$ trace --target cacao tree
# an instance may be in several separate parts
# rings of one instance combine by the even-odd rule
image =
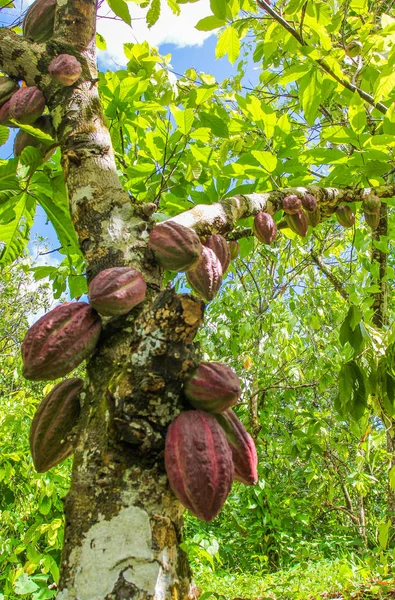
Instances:
[[[5,141],[9,127],[20,127],[12,159],[1,163],[0,227],[2,264],[8,264],[23,254],[38,203],[55,227],[65,259],[58,271],[37,269],[36,276],[51,275],[59,292],[68,280],[71,298],[78,298],[111,268],[133,270],[132,278],[115,289],[127,289],[119,304],[101,324],[100,339],[97,313],[85,305],[96,326],[93,331],[73,316],[78,304],[67,304],[34,325],[24,344],[25,374],[32,379],[53,379],[66,374],[88,357],[79,420],[72,432],[74,459],[71,487],[65,501],[66,524],[58,598],[63,599],[192,598],[190,569],[181,545],[183,508],[168,484],[164,457],[166,433],[169,427],[168,473],[175,493],[199,517],[209,488],[224,501],[231,484],[229,470],[233,460],[237,478],[254,484],[256,474],[239,472],[239,444],[233,457],[223,431],[232,426],[231,435],[242,425],[230,417],[201,416],[203,445],[193,429],[194,444],[188,443],[187,390],[201,362],[201,350],[194,340],[203,323],[205,304],[219,296],[229,262],[226,241],[239,243],[240,259],[254,278],[254,256],[261,242],[270,257],[278,244],[290,241],[288,263],[274,263],[272,276],[282,278],[292,263],[292,247],[303,245],[317,268],[351,306],[339,339],[345,348],[335,406],[344,419],[359,423],[370,397],[392,443],[394,390],[388,282],[394,271],[387,259],[392,230],[394,117],[394,17],[385,3],[304,1],[262,2],[211,2],[212,14],[198,23],[199,29],[220,29],[216,53],[234,62],[239,58],[241,40],[249,33],[243,46],[262,71],[253,90],[245,86],[243,60],[236,76],[219,84],[211,76],[189,69],[173,86],[167,62],[147,44],[126,44],[127,69],[98,74],[96,51],[97,2],[36,0],[24,17],[22,35],[11,27],[1,29],[0,135]],[[361,253],[350,291],[340,282],[331,266],[326,265],[328,228],[336,218],[349,242],[336,267],[356,249]],[[116,292],[99,287],[99,294],[90,294],[104,318]],[[153,0],[146,17],[151,26],[159,16],[158,2]],[[130,23],[127,5],[119,0],[113,10]],[[252,456],[253,441],[243,429],[244,449]],[[255,390],[250,394],[252,420],[258,410]],[[34,454],[36,430],[48,432],[50,421],[33,428]],[[195,294],[176,293],[189,283]],[[363,245],[363,236],[368,236],[372,254]],[[259,333],[264,337],[265,323],[259,318]],[[359,219],[362,207],[369,230]],[[202,477],[199,468],[204,463],[210,466]],[[259,316],[266,311],[260,296]],[[175,273],[186,271],[186,283]]]

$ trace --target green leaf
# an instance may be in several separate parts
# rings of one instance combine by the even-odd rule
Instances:
[[[226,18],[226,7],[227,5],[226,0],[210,0],[210,7],[212,11],[212,12],[218,19],[223,20]]]
[[[191,107],[187,109],[181,110],[177,109],[173,109],[172,112],[178,127],[183,134],[186,135],[191,131],[194,120],[194,111]]]
[[[251,154],[255,157],[265,170],[271,173],[276,169],[277,165],[277,159],[274,155],[269,152],[263,151],[258,151],[252,150]]]
[[[31,594],[39,589],[39,586],[24,572],[16,581],[14,585],[14,590],[16,594],[21,595]]]
[[[107,48],[107,44],[105,39],[101,34],[96,32],[96,45],[99,50],[101,50],[105,51]]]
[[[167,0],[167,3],[171,10],[173,14],[177,15],[178,16],[180,15],[181,11],[179,4],[177,1],[178,0]]]
[[[147,13],[146,18],[147,24],[150,29],[158,20],[160,15],[160,0],[152,0],[151,5]]]
[[[216,59],[220,58],[226,54],[228,54],[228,57],[231,64],[235,62],[238,57],[240,53],[240,42],[239,35],[235,28],[231,26],[227,26],[221,34],[217,42],[216,49]]]
[[[125,22],[129,25],[131,24],[131,19],[128,6],[124,0],[108,0],[108,4],[111,10],[119,17]],[[148,13],[147,15],[147,21],[148,19]]]
[[[313,71],[303,76],[299,82],[299,95],[306,121],[309,125],[313,125],[318,113],[318,108],[321,103],[322,89],[322,81],[318,72],[315,68]]]
[[[215,16],[210,16],[202,19],[196,24],[195,28],[200,31],[211,31],[219,28],[226,24],[226,20],[219,19]]]
[[[36,200],[30,195],[24,192],[13,197],[13,208],[14,216],[12,220],[6,224],[0,224],[0,265],[9,264],[18,258],[21,257],[28,242],[29,238],[30,229],[32,225],[36,206]]]
[[[10,128],[6,127],[0,125],[0,146],[4,145],[7,141],[9,137]]]
[[[367,125],[367,119],[366,115],[365,104],[356,91],[353,95],[348,110],[348,116],[350,124],[353,130],[358,134],[362,133],[365,129]]]

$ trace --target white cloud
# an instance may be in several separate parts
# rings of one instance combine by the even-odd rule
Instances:
[[[209,0],[204,0],[191,4],[181,5],[181,13],[178,17],[172,13],[165,0],[161,0],[161,15],[157,23],[149,29],[146,23],[145,16],[148,9],[142,9],[133,4],[129,4],[132,21],[132,27],[118,20],[99,18],[97,24],[97,30],[107,41],[107,52],[99,52],[103,60],[110,65],[111,60],[123,66],[126,62],[123,50],[123,44],[147,41],[151,46],[159,46],[165,43],[173,44],[179,48],[190,46],[201,46],[204,42],[214,32],[206,32],[198,31],[195,26],[199,20],[211,14]],[[98,13],[103,16],[114,16],[105,2]]]

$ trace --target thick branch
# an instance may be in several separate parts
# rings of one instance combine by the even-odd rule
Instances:
[[[357,92],[359,96],[369,104],[384,114],[387,112],[387,107],[380,102],[376,103],[371,95],[345,79],[338,77],[336,74],[323,59],[314,59],[317,64],[328,74],[345,88],[352,92]],[[256,0],[259,7],[268,13],[294,37],[302,46],[306,46],[306,45],[301,34],[295,29],[273,8],[267,3],[261,0]]]
[[[25,80],[29,85],[35,85],[37,76],[41,82],[42,76],[38,68],[37,64],[41,56],[45,54],[46,48],[45,44],[36,44],[24,37],[17,34],[9,28],[0,28],[0,70],[12,77]],[[48,83],[50,79],[48,75]]]
[[[348,302],[349,297],[341,282],[335,276],[325,265],[319,256],[312,252],[312,257],[313,261],[321,272],[325,275],[327,279],[331,282],[336,291]]]

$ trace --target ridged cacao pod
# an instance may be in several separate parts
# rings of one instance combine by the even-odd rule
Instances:
[[[250,434],[246,430],[244,426],[233,411],[230,409],[220,414],[216,414],[215,417],[224,431],[231,449],[234,467],[234,479],[248,485],[255,485],[258,480],[257,466],[258,462],[257,453],[254,441]]]
[[[53,35],[55,15],[56,5],[56,0],[36,0],[29,8],[25,16],[23,23],[23,35],[26,37],[31,39],[35,42],[41,43],[49,40]]]
[[[214,519],[220,511],[230,491],[233,478],[233,469],[232,454],[224,432],[219,424],[213,416],[203,411],[195,410],[182,412],[169,426],[166,438],[165,453],[165,466],[171,488],[178,499],[191,513],[200,519],[208,522]]]
[[[129,267],[114,267],[102,271],[90,282],[89,289],[89,298],[91,306],[101,314],[105,316],[114,316],[123,315],[127,313],[144,300],[146,292],[146,284],[141,273],[133,268]]]
[[[364,215],[366,223],[374,230],[378,227],[380,220],[380,212],[372,213],[370,213],[364,212]]]
[[[373,214],[379,212],[380,212],[381,205],[381,201],[379,197],[373,194],[370,194],[363,199],[362,206],[364,213],[369,213]]]
[[[239,242],[235,240],[231,240],[228,244],[230,253],[231,259],[232,260],[236,259],[239,255],[240,253],[240,246]]]
[[[8,77],[4,76],[0,78],[0,107],[4,105],[19,88],[18,83]]]
[[[307,193],[303,195],[301,200],[304,210],[309,213],[312,213],[316,211],[318,207],[318,204],[316,199],[312,194],[308,193]]]
[[[20,124],[33,124],[43,112],[45,107],[45,98],[41,91],[36,86],[29,86],[20,89],[14,93],[9,101],[9,116]]]
[[[337,208],[335,213],[337,220],[339,224],[346,228],[352,227],[355,222],[355,216],[351,208],[345,205],[342,205]]]
[[[300,198],[294,194],[291,194],[283,198],[282,203],[282,207],[285,213],[290,214],[296,214],[301,211],[302,207],[302,203]]]
[[[55,386],[51,392],[42,400],[33,419],[30,430],[30,447],[35,467],[38,472],[44,472],[55,466],[70,456],[73,452],[72,430],[78,421],[80,409],[79,395],[83,386],[83,380],[76,378],[72,378],[63,381]]]
[[[0,124],[7,127],[11,127],[15,128],[19,126],[10,122],[10,100],[9,100],[4,103],[0,109]]]
[[[69,302],[58,306],[38,320],[28,331],[22,344],[23,374],[25,378],[32,380],[52,380],[62,377],[70,372],[91,355],[97,343],[101,329],[101,319],[95,310],[84,302]]]
[[[156,260],[161,267],[178,272],[187,270],[195,267],[199,261],[202,251],[202,245],[198,236],[193,230],[177,223],[170,221],[157,224],[150,234],[148,244],[155,256]]]
[[[254,218],[253,231],[256,238],[262,243],[270,245],[276,237],[277,231],[277,227],[276,223],[271,215],[265,212],[259,212]]]
[[[64,54],[60,54],[53,59],[49,65],[49,73],[53,79],[65,86],[71,86],[79,79],[82,69],[81,65],[75,56]]]
[[[186,274],[187,281],[191,286],[195,293],[201,297],[207,302],[211,301],[219,291],[222,281],[222,267],[220,261],[212,250],[204,246],[202,250],[202,254],[199,262],[193,270],[189,270]]]
[[[233,370],[225,365],[217,362],[202,362],[186,381],[184,387],[185,395],[188,399],[191,405],[198,409],[204,410],[209,412],[218,413],[222,412],[236,404],[241,394],[240,380]]]
[[[231,258],[229,248],[227,243],[225,239],[222,235],[216,234],[210,236],[204,243],[204,245],[212,250],[220,261],[222,268],[222,272],[225,273],[229,267]]]
[[[307,214],[308,224],[313,227],[315,227],[320,223],[321,219],[321,212],[319,206],[315,211],[310,213],[309,211]]]
[[[308,229],[308,220],[306,214],[302,210],[297,213],[293,214],[286,214],[286,221],[288,226],[293,232],[302,237],[306,236]]]
[[[44,159],[48,159],[55,150],[38,138],[20,129],[15,138],[13,148],[14,156],[19,156],[27,146],[32,146],[39,149]],[[50,115],[42,115],[38,120],[33,123],[33,127],[38,129],[53,136],[55,134]]]

